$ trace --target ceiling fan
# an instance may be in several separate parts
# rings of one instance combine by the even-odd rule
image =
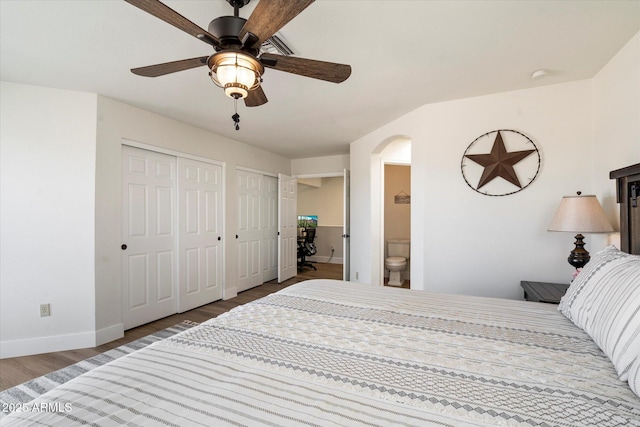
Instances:
[[[294,74],[336,83],[344,82],[351,75],[351,67],[347,65],[289,56],[261,52],[261,45],[311,4],[315,0],[260,0],[248,20],[239,16],[239,9],[248,4],[251,0],[225,0],[234,7],[234,15],[215,18],[209,23],[208,32],[192,22],[158,0],[124,0],[127,2],[214,47],[214,54],[131,69],[134,74],[147,77],[155,77],[207,65],[211,78],[215,84],[223,88],[226,95],[236,100],[243,99],[247,107],[263,106],[268,100],[261,86],[265,67]],[[233,117],[237,131],[239,128],[239,116],[236,111]]]

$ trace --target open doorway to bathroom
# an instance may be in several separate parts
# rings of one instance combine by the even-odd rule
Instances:
[[[384,250],[384,285],[406,288],[410,288],[410,256],[411,216],[410,196],[411,192],[411,166],[407,164],[384,163],[384,192],[383,196],[384,214],[383,232]]]

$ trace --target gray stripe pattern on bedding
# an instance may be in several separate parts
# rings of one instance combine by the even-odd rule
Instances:
[[[7,415],[10,408],[16,408],[34,399],[50,390],[88,371],[145,347],[150,344],[158,341],[197,325],[196,323],[187,320],[170,327],[104,352],[61,369],[0,392],[0,409],[7,409],[0,411],[0,419]]]
[[[149,425],[320,425],[413,425],[640,426],[640,401],[617,376],[614,367],[592,340],[556,310],[557,305],[438,294],[336,281],[314,280],[298,284],[232,311],[106,365],[97,368],[45,394],[36,403],[70,403],[72,411],[15,413],[2,421],[8,425],[22,425],[26,419],[49,425],[67,425],[78,423]]]

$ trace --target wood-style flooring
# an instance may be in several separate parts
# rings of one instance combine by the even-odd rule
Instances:
[[[183,313],[177,314],[125,331],[124,337],[97,347],[4,359],[0,359],[0,390],[6,389],[73,364],[111,349],[187,320],[199,323],[224,313],[235,307],[265,296],[299,282],[310,279],[322,278],[333,279],[342,279],[342,264],[333,264],[315,263],[317,271],[306,268],[296,276],[279,284],[274,280],[249,290],[239,293],[237,297],[227,300],[217,301]]]

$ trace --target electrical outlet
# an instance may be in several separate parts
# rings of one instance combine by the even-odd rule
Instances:
[[[46,303],[48,304],[41,304],[40,307],[40,317],[46,317],[51,315],[50,308],[50,304]]]
[[[334,252],[335,250],[335,249],[332,245],[331,247],[331,252]]]
[[[356,280],[360,279],[359,278],[359,274],[360,273],[356,272],[355,275]]]

